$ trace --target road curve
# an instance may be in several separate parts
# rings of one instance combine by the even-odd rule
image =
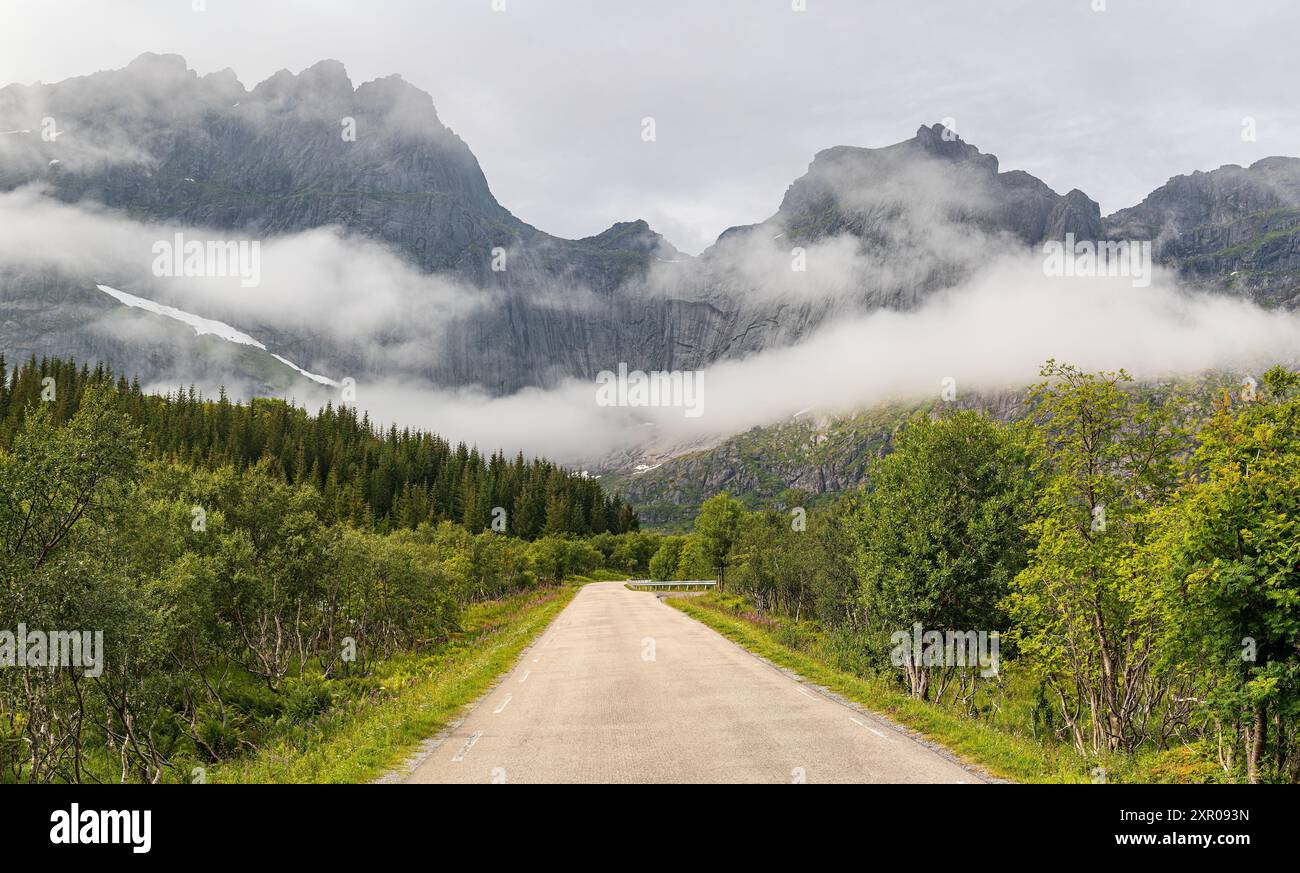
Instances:
[[[409,775],[410,783],[785,783],[803,781],[811,783],[976,783],[981,779],[943,755],[878,720],[840,704],[793,679],[660,600],[654,594],[627,590],[620,581],[585,585],[513,669]]]

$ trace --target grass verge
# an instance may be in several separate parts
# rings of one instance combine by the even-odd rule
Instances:
[[[250,758],[213,767],[208,773],[210,783],[349,783],[370,781],[401,764],[419,744],[451,721],[462,707],[478,699],[517,659],[521,651],[536,638],[574,596],[578,586],[564,585],[468,607],[462,622],[464,630],[437,651],[425,655],[396,657],[379,667],[381,690],[333,709],[291,739],[280,740]]]
[[[832,692],[883,715],[948,748],[966,762],[982,767],[996,777],[1021,782],[1091,782],[1080,760],[1071,750],[1016,736],[908,696],[884,684],[836,668],[813,655],[784,646],[768,629],[727,611],[711,594],[703,597],[671,597],[665,602],[752,652]]]

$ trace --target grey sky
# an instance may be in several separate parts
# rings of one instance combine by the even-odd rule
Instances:
[[[284,67],[296,72],[327,56],[344,62],[355,84],[395,72],[432,94],[441,117],[476,153],[499,200],[523,219],[561,237],[596,234],[615,221],[643,218],[686,251],[697,252],[727,227],[766,218],[817,151],[837,144],[881,146],[909,137],[920,124],[953,118],[962,137],[1000,158],[1003,169],[1027,169],[1061,192],[1078,186],[1100,202],[1104,213],[1132,204],[1173,175],[1277,154],[1300,155],[1299,4],[1285,0],[1105,0],[1106,11],[1093,12],[1094,0],[893,0],[806,0],[807,12],[793,12],[791,0],[505,0],[502,12],[488,0],[206,0],[206,12],[191,11],[192,0],[0,0],[0,83],[51,81],[124,65],[143,51],[180,53],[200,74],[231,66],[248,87]],[[656,118],[658,141],[641,141],[641,118]],[[1246,116],[1256,119],[1257,142],[1242,141]]]

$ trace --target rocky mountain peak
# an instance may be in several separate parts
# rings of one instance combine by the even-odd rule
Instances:
[[[928,155],[955,163],[962,162],[972,162],[991,174],[996,174],[998,170],[998,160],[995,155],[981,153],[978,148],[964,141],[958,134],[941,123],[937,123],[930,126],[921,126],[913,139],[902,144],[904,146],[912,144]]]
[[[1271,172],[1275,171],[1282,172],[1300,173],[1300,158],[1283,156],[1269,156],[1261,159],[1251,164],[1249,169],[1253,171]]]
[[[773,221],[797,241],[848,233],[870,240],[882,241],[897,235],[889,229],[901,226],[928,227],[941,222],[957,223],[993,236],[1007,233],[1031,245],[1070,231],[1080,238],[1096,238],[1100,230],[1099,207],[1079,191],[1064,199],[1039,179],[1021,170],[1000,173],[997,156],[982,152],[942,124],[920,126],[913,138],[880,148],[840,146],[818,152],[807,172],[790,186]]]
[[[609,251],[635,252],[649,254],[666,259],[671,256],[685,257],[661,235],[653,230],[643,218],[637,220],[616,223],[602,233],[577,241],[581,243]]]
[[[1174,176],[1136,206],[1120,210],[1107,218],[1107,224],[1115,232],[1138,238],[1150,239],[1203,226],[1222,224],[1272,210],[1300,207],[1300,159],[1288,157],[1269,157],[1254,162],[1248,169],[1231,163],[1212,170]]]
[[[124,70],[129,73],[157,78],[197,78],[197,73],[189,69],[185,59],[181,55],[169,53],[161,54],[150,52],[145,52],[138,56],[127,64]]]
[[[296,75],[286,69],[281,69],[253,88],[249,99],[264,103],[277,112],[292,111],[300,115],[337,116],[350,113],[354,106],[354,88],[343,64],[334,60],[322,60]]]

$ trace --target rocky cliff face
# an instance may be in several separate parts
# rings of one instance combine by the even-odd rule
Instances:
[[[1176,176],[1136,206],[1116,212],[1105,220],[1106,231],[1110,238],[1153,239],[1155,260],[1177,270],[1184,280],[1194,285],[1231,291],[1267,306],[1300,307],[1300,158],[1270,156],[1244,168],[1231,164],[1212,171]]]

